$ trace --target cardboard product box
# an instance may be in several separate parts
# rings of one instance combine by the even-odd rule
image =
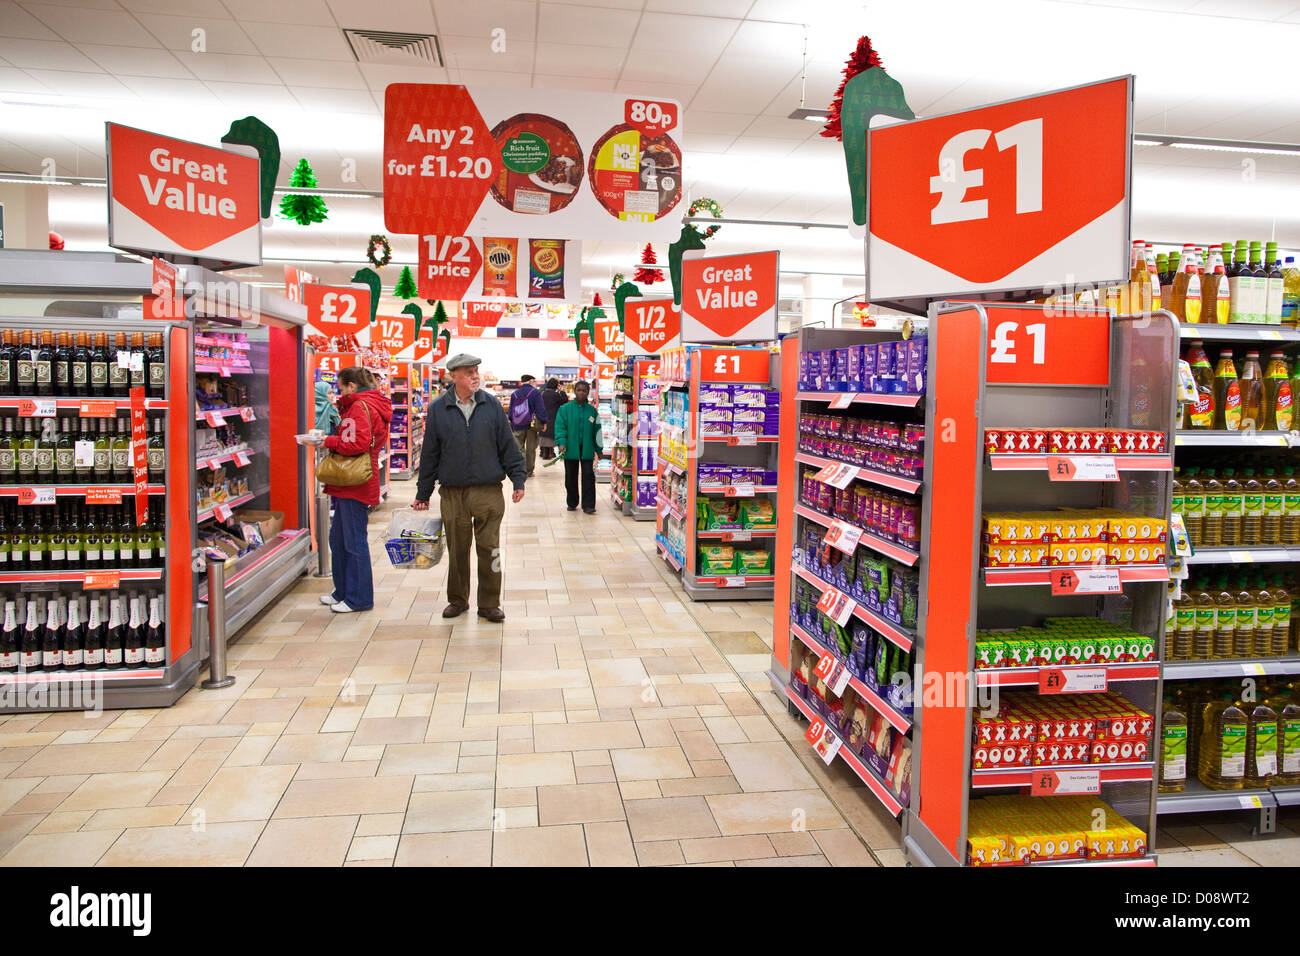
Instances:
[[[233,516],[236,521],[247,523],[256,523],[261,531],[264,541],[269,541],[280,534],[284,529],[284,513],[280,511],[268,511],[245,509],[240,509],[233,512]]]

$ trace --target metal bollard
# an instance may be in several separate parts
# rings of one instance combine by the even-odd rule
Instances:
[[[331,500],[328,495],[320,494],[317,499],[316,505],[317,511],[317,537],[318,569],[313,575],[318,578],[332,576],[332,568],[330,548],[329,544],[331,517]]]
[[[218,689],[233,685],[235,677],[226,673],[226,658],[227,644],[224,587],[224,558],[208,557],[208,592],[209,654],[210,676],[201,683],[202,689]]]

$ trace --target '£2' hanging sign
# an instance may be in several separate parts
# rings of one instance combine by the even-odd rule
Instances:
[[[869,132],[868,187],[867,295],[872,299],[930,298],[981,291],[1057,287],[1071,275],[1077,283],[1120,281],[1128,271],[1128,190],[1131,143],[1132,76],[1104,82],[878,129]]]

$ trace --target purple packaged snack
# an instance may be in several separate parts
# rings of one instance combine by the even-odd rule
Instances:
[[[928,343],[925,335],[911,339],[908,343],[908,358],[907,391],[911,394],[923,394],[925,390],[927,361],[928,355]]]
[[[876,377],[878,358],[878,344],[866,344],[862,347],[862,362],[857,390],[864,392],[873,392],[873,384]]]
[[[800,390],[807,390],[809,381],[809,351],[800,351],[798,361],[798,380]]]
[[[699,389],[699,402],[701,406],[706,404],[727,405],[731,404],[731,392],[725,385],[701,385]]]

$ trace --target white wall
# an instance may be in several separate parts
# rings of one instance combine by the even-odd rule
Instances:
[[[543,379],[545,366],[576,366],[580,357],[572,339],[548,341],[536,339],[460,337],[453,334],[449,354],[465,352],[479,357],[483,360],[481,370],[502,379],[516,379],[522,374],[530,374]]]

